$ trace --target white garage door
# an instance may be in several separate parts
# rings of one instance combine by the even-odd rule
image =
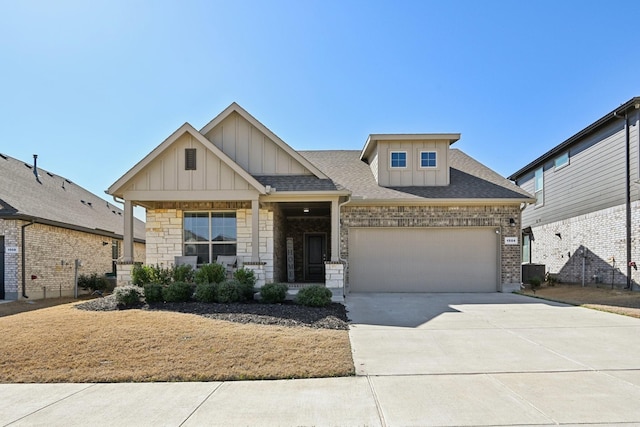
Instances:
[[[351,292],[495,292],[497,288],[497,250],[498,238],[494,229],[477,228],[349,228],[349,286]]]

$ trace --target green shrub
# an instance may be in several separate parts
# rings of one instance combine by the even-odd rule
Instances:
[[[156,283],[164,285],[168,285],[172,280],[174,272],[173,268],[165,268],[161,265],[154,266],[150,265],[145,266],[136,264],[132,272],[132,284],[139,286],[143,286],[149,283]]]
[[[226,277],[226,268],[220,264],[214,263],[202,265],[195,273],[195,280],[197,284],[206,283],[220,283],[224,281]]]
[[[107,279],[103,276],[96,273],[92,273],[88,275],[81,274],[78,278],[78,286],[85,290],[96,291],[105,291],[109,284]]]
[[[529,283],[531,287],[531,289],[535,292],[536,289],[539,288],[539,287],[541,283],[541,279],[538,277],[533,277],[529,279]]]
[[[264,285],[261,289],[261,300],[266,303],[280,303],[284,301],[288,290],[288,285],[281,283],[270,283]]]
[[[331,301],[332,294],[330,290],[323,286],[319,285],[313,285],[306,288],[300,289],[295,299],[297,303],[302,305],[314,307],[323,307],[329,305]]]
[[[142,288],[137,286],[126,285],[128,286],[120,286],[115,288],[114,293],[118,306],[123,307],[132,307],[140,305],[141,299],[144,295],[144,292]]]
[[[224,281],[218,284],[216,290],[216,298],[217,302],[222,303],[231,303],[240,301],[242,297],[240,290],[240,286],[239,282],[234,279]]]
[[[150,269],[148,266],[144,266],[140,264],[135,264],[132,271],[131,276],[132,280],[132,284],[138,286],[143,286],[148,283],[151,283],[150,273]]]
[[[163,292],[163,286],[159,284],[153,283],[148,283],[144,285],[144,291],[145,299],[147,303],[156,303],[164,301]]]
[[[211,303],[216,302],[216,298],[217,284],[211,283],[202,283],[197,285],[195,290],[194,297],[196,301],[207,303]]]
[[[255,287],[256,279],[254,271],[246,268],[242,268],[236,270],[233,275],[235,279],[244,284],[247,284]]]
[[[184,265],[174,266],[172,270],[172,280],[175,282],[186,282],[190,283],[193,282],[194,278],[195,271],[193,270],[191,265],[187,264],[182,264]]]
[[[170,284],[162,289],[162,294],[164,301],[169,302],[186,302],[190,300],[193,294],[193,289],[190,283],[183,282],[175,282]]]

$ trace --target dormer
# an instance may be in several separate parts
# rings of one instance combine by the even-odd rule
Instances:
[[[386,187],[432,186],[448,186],[450,181],[449,166],[449,146],[460,139],[460,134],[446,133],[448,134],[371,134],[367,140],[359,158],[369,165],[378,185]]]

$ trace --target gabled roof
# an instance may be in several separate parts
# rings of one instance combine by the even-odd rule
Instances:
[[[279,147],[319,178],[324,179],[328,178],[325,174],[291,147],[244,109],[240,105],[234,102],[232,104],[219,114],[200,130],[201,135],[205,135],[228,117],[232,113],[237,113],[269,138]]]
[[[101,235],[121,238],[124,230],[124,212],[112,203],[104,200],[67,179],[37,166],[38,175],[36,180],[32,163],[27,163],[5,155],[0,155],[0,180],[3,184],[0,188],[0,219],[22,219]],[[145,224],[137,218],[134,223],[134,235],[137,240],[145,240]]]
[[[494,201],[525,202],[532,200],[532,196],[498,174],[457,149],[450,149],[449,157],[450,173],[450,185],[437,187],[432,186],[420,187],[385,187],[379,186],[369,166],[360,159],[360,151],[305,151],[300,153],[317,165],[331,178],[338,187],[351,191],[353,202],[361,201],[417,203],[431,201],[440,202],[449,200],[454,201],[483,201],[490,200]]]
[[[108,193],[119,197],[123,197],[122,193],[126,184],[154,160],[158,157],[178,139],[186,133],[192,136],[229,167],[244,179],[261,194],[266,194],[265,187],[252,176],[206,138],[188,123],[185,123],[173,133],[112,185],[108,188]]]
[[[640,97],[635,97],[613,110],[550,150],[539,157],[508,177],[509,180],[515,181],[530,171],[539,167],[551,159],[567,150],[572,145],[578,142],[583,138],[594,132],[613,121],[617,121],[622,119],[627,111],[640,108]]]
[[[421,133],[419,134],[370,134],[361,152],[360,159],[363,160],[368,161],[369,155],[375,150],[378,141],[402,141],[431,140],[444,140],[449,141],[449,146],[460,139],[460,133],[443,133],[439,134],[427,133]]]

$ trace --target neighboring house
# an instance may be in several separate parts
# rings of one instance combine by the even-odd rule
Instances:
[[[234,102],[200,131],[185,123],[109,188],[108,193],[125,200],[125,215],[131,217],[134,204],[147,208],[146,262],[171,264],[180,256],[196,255],[199,264],[217,261],[219,255],[235,257],[238,265],[256,270],[260,285],[266,282],[324,283],[328,287],[355,292],[381,291],[386,292],[453,291],[490,292],[520,288],[520,205],[532,201],[532,196],[450,145],[459,139],[460,134],[396,134],[370,135],[362,151],[296,151]],[[128,234],[125,229],[124,261],[131,263]],[[120,265],[119,283],[127,283],[126,265]]]
[[[638,276],[633,263],[640,261],[637,241],[640,224],[639,143],[640,98],[636,97],[623,104],[513,174],[508,178],[536,197],[535,203],[525,208],[522,216],[523,236],[523,263],[545,264],[546,272],[557,276],[563,282],[585,283],[598,282],[631,285]]]
[[[0,299],[13,300],[23,298],[36,299],[46,297],[73,296],[75,292],[75,274],[106,273],[115,274],[116,260],[121,253],[124,215],[121,209],[85,190],[69,180],[37,167],[36,162],[27,163],[0,153],[0,263]],[[135,260],[144,262],[144,222],[135,219]]]

